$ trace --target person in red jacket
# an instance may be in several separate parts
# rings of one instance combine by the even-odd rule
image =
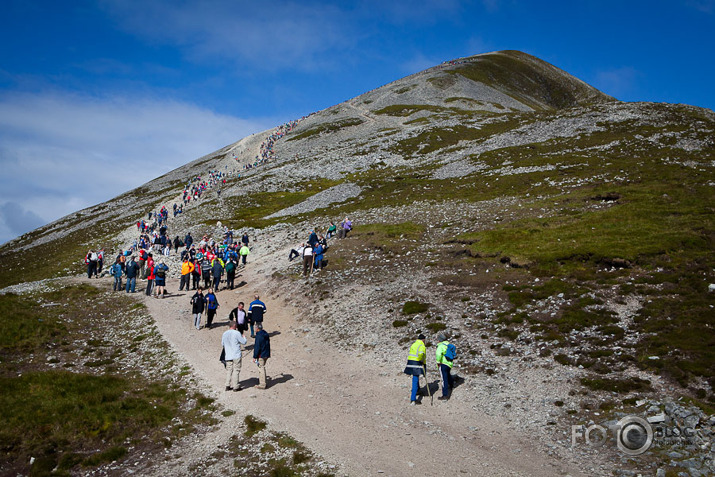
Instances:
[[[156,277],[154,271],[154,266],[155,266],[152,254],[148,252],[147,257],[146,265],[148,270],[146,290],[146,296],[151,296],[154,284],[154,281]]]

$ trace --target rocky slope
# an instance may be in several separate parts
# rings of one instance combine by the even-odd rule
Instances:
[[[125,195],[64,218],[5,245],[0,252],[5,267],[0,276],[3,285],[76,272],[76,264],[90,246],[128,246],[136,234],[132,224],[149,211],[180,201],[184,184],[212,169],[231,174],[219,197],[215,187],[170,224],[170,235],[221,233],[217,223],[249,232],[255,239],[254,261],[264,274],[273,276],[275,292],[302,303],[306,321],[344,349],[361,348],[370,359],[390,361],[397,368],[404,358],[401,350],[421,330],[434,342],[436,331],[446,330],[460,346],[460,373],[472,377],[471,387],[486,386],[491,392],[479,405],[537,433],[554,426],[557,441],[567,443],[564,424],[612,423],[629,414],[651,417],[662,411],[667,426],[683,428],[685,417],[700,436],[694,441],[660,444],[649,452],[652,462],[707,475],[711,468],[715,367],[713,326],[713,167],[715,163],[715,113],[687,105],[619,102],[547,63],[519,52],[507,51],[454,60],[394,82],[300,120],[296,128],[274,143],[270,162],[245,171],[273,130],[253,135],[181,167]],[[357,226],[347,239],[332,241],[326,269],[305,282],[285,257],[314,228],[322,229],[348,215]],[[17,249],[35,256],[39,267],[27,267]],[[530,396],[514,392],[527,381]],[[416,314],[409,309],[412,302],[423,305]],[[560,385],[548,390],[548,380]]]

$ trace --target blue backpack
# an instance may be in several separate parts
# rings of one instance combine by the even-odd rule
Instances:
[[[451,362],[452,361],[456,358],[456,346],[453,344],[449,343],[448,345],[447,343],[447,350],[445,351],[444,358]]]

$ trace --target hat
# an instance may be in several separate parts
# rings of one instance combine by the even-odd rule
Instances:
[[[447,338],[445,334],[441,332],[437,335],[437,338],[440,342],[443,341],[447,340]]]
[[[421,332],[418,336],[418,339],[423,340],[426,338],[424,334],[422,333]]]

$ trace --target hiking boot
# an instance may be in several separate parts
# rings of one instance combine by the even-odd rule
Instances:
[[[437,399],[441,401],[447,401],[451,398],[448,396],[439,396]]]
[[[233,388],[229,386],[226,386],[225,391],[229,391],[233,390]]]
[[[234,392],[238,392],[242,390],[243,388],[240,386],[236,387],[238,388],[233,389]]]
[[[421,402],[419,401],[410,401],[410,405],[421,405]]]

